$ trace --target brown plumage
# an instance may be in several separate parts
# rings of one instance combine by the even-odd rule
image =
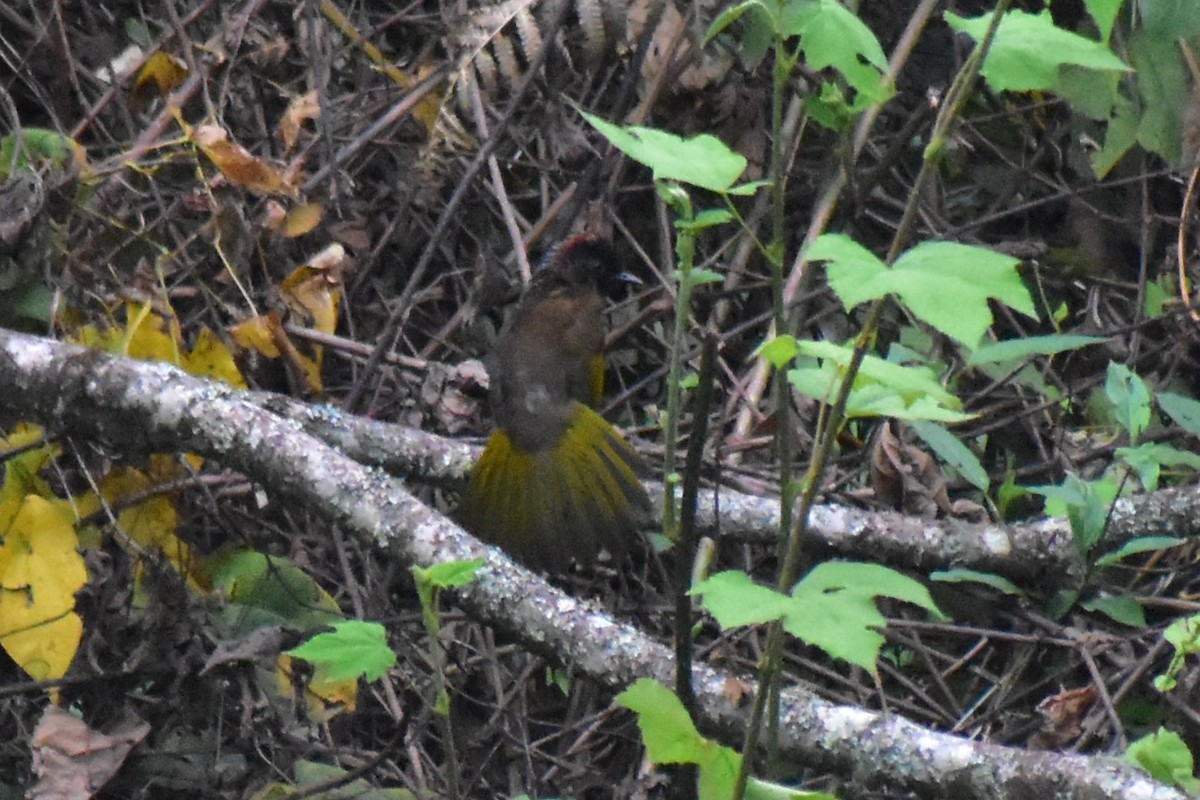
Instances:
[[[470,478],[457,514],[463,526],[484,540],[498,545],[527,565],[561,572],[572,558],[586,564],[601,546],[617,554],[624,552],[649,510],[649,501],[638,477],[644,470],[636,453],[619,433],[592,409],[602,394],[606,298],[614,294],[625,281],[610,247],[594,237],[572,238],[548,255],[502,330],[492,362],[490,403],[497,426]]]

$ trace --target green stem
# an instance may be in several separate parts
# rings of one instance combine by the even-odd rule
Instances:
[[[790,528],[786,552],[776,586],[780,592],[789,593],[798,576],[802,541],[807,537],[809,516],[819,490],[823,473],[843,420],[850,391],[868,349],[874,341],[886,297],[871,303],[865,323],[856,340],[854,352],[840,383],[837,395],[817,435],[817,446],[801,484],[800,501]],[[925,151],[921,169],[908,196],[906,207],[885,261],[890,264],[898,257],[912,229],[924,184],[930,175],[953,124],[977,80],[982,65],[1003,16],[1012,0],[1000,0],[987,31],[956,77],[941,107]],[[758,738],[773,680],[781,671],[783,636],[782,622],[776,621],[769,626],[767,645],[759,676],[759,690],[755,696],[743,743],[743,757],[733,795],[738,800],[743,797],[748,779],[748,769],[758,745]]]

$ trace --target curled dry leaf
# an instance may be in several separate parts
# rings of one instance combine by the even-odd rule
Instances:
[[[296,186],[297,175],[292,175],[276,166],[254,156],[238,144],[229,141],[227,132],[216,125],[201,125],[190,132],[191,139],[231,183],[264,194],[279,194],[295,197],[298,193]]]
[[[320,108],[316,90],[314,89],[298,97],[293,98],[279,123],[278,132],[280,140],[284,143],[286,152],[291,153],[294,149],[298,139],[302,124],[306,121],[318,118],[320,114]]]
[[[33,733],[33,752],[32,769],[38,780],[27,796],[39,800],[84,800],[91,797],[111,779],[132,749],[148,735],[151,726],[129,712],[109,735],[99,732],[61,708],[52,705],[47,707]]]

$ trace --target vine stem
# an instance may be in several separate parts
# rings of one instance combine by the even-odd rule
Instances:
[[[797,580],[803,541],[807,536],[810,513],[816,499],[827,462],[836,442],[836,435],[841,426],[852,385],[868,349],[873,343],[886,298],[877,298],[871,305],[838,388],[838,392],[817,434],[818,445],[802,480],[799,505],[792,520],[785,557],[778,576],[777,590],[786,594]],[[904,211],[885,260],[890,265],[898,257],[910,235],[924,186],[938,161],[953,124],[975,85],[985,58],[1011,0],[999,0],[984,36],[963,65],[947,92],[924,153],[921,168],[909,193]],[[767,689],[781,672],[783,635],[782,620],[769,624],[767,644],[759,674],[759,688],[755,696],[742,747],[743,755],[733,793],[735,800],[743,799],[766,707]]]

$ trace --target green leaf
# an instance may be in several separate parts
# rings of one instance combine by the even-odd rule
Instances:
[[[1164,443],[1144,443],[1136,447],[1125,447],[1116,449],[1116,456],[1124,460],[1137,474],[1144,488],[1148,491],[1157,490],[1161,467],[1187,467],[1193,470],[1200,469],[1200,455],[1187,451],[1183,451]]]
[[[317,793],[304,795],[325,800],[416,800],[416,795],[409,790],[397,788],[379,788],[362,778],[352,778],[349,771],[336,766],[301,760],[294,764],[296,786],[292,787],[276,784],[263,791],[256,792],[255,796],[262,798],[282,798],[296,795],[295,789],[312,789]]]
[[[834,67],[869,105],[885,101],[891,94],[891,89],[883,84],[882,74],[887,68],[887,59],[875,35],[856,15],[836,0],[816,0],[812,2],[786,4],[783,11],[782,24],[784,36],[800,36],[800,46],[808,66],[817,71]]]
[[[1085,5],[1096,24],[1101,36],[1101,40],[1107,44],[1116,16],[1123,4],[1123,0],[1085,0]]]
[[[974,416],[960,411],[961,402],[943,387],[932,370],[923,366],[901,366],[869,355],[864,357],[847,404],[846,413],[848,418],[879,416],[889,416],[908,421],[926,419],[949,423],[961,422]],[[797,343],[801,353],[819,359],[820,366],[801,366],[788,371],[788,380],[800,391],[822,401],[830,401],[852,355],[852,349],[827,342],[804,341]]]
[[[1162,550],[1184,544],[1189,540],[1174,537],[1162,536],[1154,537],[1140,537],[1128,541],[1117,550],[1106,554],[1096,560],[1096,566],[1108,566],[1118,563],[1128,557],[1141,553]]]
[[[706,44],[732,24],[746,12],[752,9],[758,9],[778,26],[778,17],[773,12],[777,4],[764,2],[763,0],[744,0],[722,11],[710,25],[704,36],[703,43]]]
[[[759,624],[779,619],[793,608],[791,598],[754,582],[746,573],[735,570],[728,570],[716,574],[693,586],[688,594],[701,597],[705,608],[711,613],[723,629]]]
[[[770,181],[765,179],[761,179],[737,185],[727,190],[726,194],[737,196],[750,196],[757,192],[759,189],[770,185]]]
[[[1200,436],[1200,402],[1190,397],[1169,392],[1158,392],[1155,399],[1158,405],[1176,424],[1193,435]]]
[[[817,566],[794,587],[790,597],[754,583],[746,573],[735,571],[720,572],[692,588],[691,594],[702,596],[704,606],[724,629],[782,619],[785,630],[806,642],[820,648],[830,655],[853,663],[873,672],[884,639],[874,628],[884,627],[886,620],[873,603],[875,597],[885,596],[916,604],[940,618],[941,614],[924,586],[902,574],[880,565],[854,562],[826,562]]]
[[[936,571],[930,574],[930,580],[948,583],[977,583],[985,585],[1007,594],[1020,597],[1025,595],[1021,589],[1004,577],[995,574],[960,568],[950,569],[951,570]]]
[[[1176,785],[1191,793],[1200,792],[1200,782],[1193,775],[1193,757],[1184,740],[1177,734],[1160,726],[1157,732],[1145,736],[1130,744],[1125,753],[1125,760],[1145,770],[1158,781],[1171,785]]]
[[[1131,442],[1135,443],[1148,425],[1151,417],[1150,392],[1142,379],[1122,364],[1110,362],[1108,366],[1105,390],[1107,396],[1113,405],[1117,421],[1127,432]]]
[[[466,561],[451,561],[439,563],[427,568],[420,568],[421,574],[421,579],[433,587],[441,589],[463,586],[473,581],[476,573],[486,563],[483,558]]]
[[[1084,481],[1074,474],[1069,474],[1063,484],[1026,487],[1029,491],[1047,497],[1046,514],[1053,516],[1065,513],[1071,525],[1073,539],[1081,555],[1087,556],[1103,533],[1108,507],[1115,500],[1117,485],[1110,477],[1090,482]]]
[[[1118,623],[1137,628],[1145,628],[1147,625],[1142,607],[1132,596],[1104,596],[1092,598],[1079,604],[1086,610],[1104,614]]]
[[[951,466],[966,480],[985,493],[990,488],[990,478],[977,456],[954,435],[944,427],[933,422],[922,420],[915,420],[907,423],[935,453],[943,461]]]
[[[795,337],[785,334],[775,336],[775,337],[759,346],[755,351],[755,355],[764,358],[776,369],[781,368],[793,359],[799,352],[799,346]]]
[[[335,601],[302,570],[285,559],[252,551],[233,551],[220,557],[213,569],[213,586],[227,599],[229,608],[221,616],[222,632],[228,636],[239,636],[262,627],[273,625],[283,625],[311,632],[343,620],[343,616]]]
[[[1180,132],[1184,126],[1184,116],[1188,104],[1179,100],[1190,96],[1191,77],[1179,51],[1178,40],[1185,34],[1177,33],[1167,37],[1155,36],[1143,29],[1134,32],[1128,46],[1130,60],[1136,70],[1138,92],[1141,96],[1141,114],[1137,128],[1137,141],[1146,149],[1161,156],[1170,163],[1178,163],[1181,155]],[[1169,130],[1161,126],[1172,126]]]
[[[1054,90],[1058,87],[1059,68],[1066,63],[1095,70],[1126,72],[1130,68],[1101,43],[1055,27],[1049,11],[1036,14],[1015,10],[1008,13],[1001,22],[982,68],[981,73],[995,91],[1021,91]],[[991,23],[991,14],[968,19],[948,12],[943,16],[953,30],[970,35],[978,43]]]
[[[641,730],[648,757],[656,764],[675,763],[695,763],[702,755],[702,738],[688,713],[674,693],[654,680],[641,678],[614,698],[617,704],[634,712],[639,715],[638,724]]]
[[[987,300],[994,298],[1035,319],[1036,313],[1029,293],[1016,270],[1018,260],[985,249],[949,242],[925,242],[904,253],[890,269],[863,247],[842,234],[827,234],[817,239],[806,253],[809,260],[827,260],[827,280],[848,311],[863,302],[894,293],[920,319],[973,350],[993,321]]]
[[[724,281],[724,276],[717,272],[712,270],[697,267],[689,271],[688,278],[692,285],[697,285],[709,283],[720,283]]]
[[[1140,113],[1136,105],[1126,97],[1118,96],[1115,100],[1113,109],[1109,118],[1103,146],[1093,154],[1091,158],[1093,171],[1097,178],[1102,178],[1110,172],[1136,142]]]
[[[317,680],[334,682],[351,680],[363,675],[370,682],[382,677],[395,663],[396,656],[387,643],[385,628],[378,623],[355,620],[347,620],[334,624],[334,632],[317,634],[298,647],[285,652],[286,654],[309,662],[314,665]]]
[[[742,758],[736,751],[707,739],[699,734],[683,705],[673,693],[653,680],[642,678],[615,698],[618,704],[635,712],[649,759],[656,764],[693,763],[699,766],[698,787],[701,800],[716,800],[731,796]]]
[[[581,110],[583,117],[614,145],[628,156],[650,168],[656,181],[676,180],[716,192],[724,192],[732,186],[746,169],[746,159],[712,135],[704,134],[686,139],[658,129],[635,126],[620,127]]]
[[[916,604],[940,618],[941,614],[924,586],[911,578],[881,565],[857,562],[823,562],[813,569],[793,589],[794,608],[784,619],[784,630],[808,643],[818,646],[828,654],[859,666],[875,674],[877,659],[885,638],[874,629],[883,627],[887,622],[875,605],[874,598],[884,596]]]
[[[969,356],[968,364],[974,366],[986,363],[1000,363],[1019,360],[1037,355],[1051,355],[1100,343],[1105,341],[1104,337],[1077,335],[1057,335],[1034,336],[982,344]]]
[[[677,229],[697,232],[733,220],[733,213],[727,209],[715,208],[702,210],[691,219],[676,219],[675,224]]]

